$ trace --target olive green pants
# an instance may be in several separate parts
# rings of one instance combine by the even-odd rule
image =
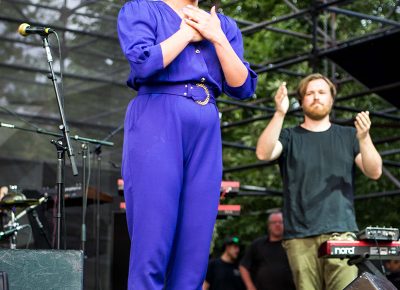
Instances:
[[[296,287],[297,290],[342,290],[357,277],[358,270],[356,266],[347,266],[347,259],[318,258],[318,247],[324,242],[331,239],[340,240],[354,240],[353,233],[336,234],[326,234],[312,237],[284,240],[282,244],[286,251]]]

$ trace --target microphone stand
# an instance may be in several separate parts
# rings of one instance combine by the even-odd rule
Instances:
[[[97,156],[97,173],[96,206],[96,224],[95,228],[96,238],[96,247],[95,270],[95,290],[99,289],[99,281],[100,277],[99,273],[100,239],[100,198],[101,176],[101,155],[102,151],[101,148],[102,144],[99,143],[95,148],[94,152]],[[123,129],[124,123],[122,123],[108,135],[102,140],[103,142],[108,140],[112,137],[122,129]]]
[[[82,217],[81,238],[81,249],[85,255],[86,230],[86,221],[87,201],[88,197],[87,196],[87,187],[88,187],[86,179],[86,169],[87,157],[88,149],[88,145],[86,142],[81,145],[82,151],[82,173],[83,171],[82,180]]]
[[[9,222],[6,226],[11,227],[18,225],[19,224],[15,223],[17,221],[29,212],[31,212],[32,216],[36,223],[39,228],[41,234],[44,238],[50,250],[52,247],[51,243],[44,229],[44,227],[40,220],[39,216],[36,210],[36,208],[44,202],[47,202],[48,197],[47,193],[37,201],[39,201],[39,203],[38,204],[32,205],[22,211]],[[0,127],[5,123],[0,123]]]
[[[17,231],[15,231],[12,235],[10,239],[10,249],[16,249],[16,239]],[[16,227],[19,225],[16,223],[14,209],[12,209],[11,212],[11,226],[15,228]]]
[[[99,289],[99,285],[100,285],[99,281],[100,277],[99,269],[100,249],[100,197],[101,175],[101,146],[98,145],[96,149],[95,148],[95,152],[97,156],[97,173],[96,206],[96,248],[95,269],[95,290]]]
[[[42,134],[57,137],[62,137],[63,135],[59,133],[48,131],[41,128],[37,128],[33,129],[21,127],[11,123],[0,122],[0,127],[11,129],[16,129],[33,133]],[[74,134],[72,140],[82,142],[82,146],[88,147],[87,143],[96,144],[96,152],[102,145],[110,147],[115,145],[113,144],[115,143],[104,140],[100,140],[83,137]],[[83,214],[82,221],[83,219],[82,228],[82,250],[85,251],[86,233],[86,227],[85,222],[86,214],[86,210],[83,209],[82,214]],[[87,158],[83,159],[83,170],[84,174],[83,181],[84,181],[83,186],[83,196],[82,194],[83,201],[87,200],[87,196],[85,186],[87,187],[86,180],[86,175],[85,170]],[[87,203],[82,204],[87,207]],[[89,149],[85,149],[86,152]],[[86,154],[87,157],[87,152]]]
[[[69,133],[69,129],[66,120],[64,110],[58,88],[56,75],[55,75],[53,67],[53,61],[47,35],[42,37],[43,43],[43,47],[45,48],[47,59],[50,71],[50,75],[48,76],[52,81],[57,101],[60,116],[62,124],[58,127],[62,131],[63,137],[58,140],[54,140],[50,141],[55,145],[57,152],[57,176],[56,180],[57,196],[57,203],[56,226],[56,249],[60,249],[61,241],[61,229],[62,225],[61,223],[63,212],[62,213],[61,203],[64,198],[64,182],[65,178],[64,174],[65,160],[65,151],[68,155],[70,160],[73,175],[77,177],[78,172],[75,160],[75,156],[70,141]]]
[[[56,137],[60,137],[64,136],[62,134],[50,131],[40,128],[33,129],[21,127],[15,124],[2,122],[0,120],[0,127],[2,127],[10,129],[16,129],[29,132],[47,135]],[[71,140],[75,141],[87,143],[98,144],[108,146],[114,146],[114,143],[112,142],[99,140],[90,138],[82,137],[78,135],[73,135]]]

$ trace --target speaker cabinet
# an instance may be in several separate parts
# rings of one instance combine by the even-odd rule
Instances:
[[[388,280],[383,276],[380,276],[374,275],[368,272],[364,272],[359,276],[347,286],[344,290],[397,290],[397,288]]]
[[[83,255],[81,251],[71,250],[23,250],[17,249],[13,250],[7,249],[0,249],[0,271],[7,273],[8,278],[9,288],[13,290],[39,289],[43,290],[58,289],[78,290],[83,288]]]

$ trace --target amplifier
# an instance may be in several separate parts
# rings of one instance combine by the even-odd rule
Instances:
[[[0,249],[0,270],[7,273],[8,281],[10,290],[24,290],[31,289],[50,290],[54,289],[73,290],[83,289],[83,255],[82,251],[74,250],[36,250],[14,249]],[[5,278],[3,274],[3,285]]]
[[[397,288],[389,281],[383,276],[380,276],[374,275],[368,272],[364,272],[358,277],[353,281],[345,288],[342,290],[396,290]]]
[[[357,234],[358,239],[361,240],[372,240],[391,241],[397,241],[399,238],[399,229],[397,228],[375,227],[370,227],[367,227],[358,233]]]

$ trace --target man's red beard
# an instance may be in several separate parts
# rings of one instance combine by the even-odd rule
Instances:
[[[304,107],[303,105],[303,111],[306,116],[313,120],[321,120],[331,113],[332,106],[329,106],[318,103],[316,103],[320,105],[317,105],[314,103],[307,107]]]

